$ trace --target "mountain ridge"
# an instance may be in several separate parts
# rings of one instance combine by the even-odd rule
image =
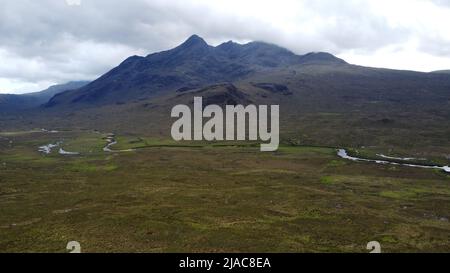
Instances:
[[[83,88],[55,96],[46,106],[51,107],[81,103],[93,105],[101,105],[118,103],[149,98],[159,93],[181,88],[186,85],[201,86],[221,82],[229,82],[243,78],[257,72],[295,65],[318,63],[323,64],[346,65],[346,62],[328,53],[311,53],[304,55],[297,55],[286,49],[272,44],[261,42],[251,42],[243,45],[232,42],[227,42],[215,47],[208,45],[199,35],[192,35],[185,42],[170,50],[153,53],[146,56],[131,56],[114,68]]]

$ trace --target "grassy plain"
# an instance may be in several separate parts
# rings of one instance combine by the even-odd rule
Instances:
[[[117,136],[118,143],[113,149],[137,149],[131,152],[106,153],[102,149],[106,143],[104,134],[88,131],[49,133],[31,132],[0,133],[0,252],[65,252],[66,243],[73,240],[81,242],[82,252],[368,252],[365,245],[370,241],[380,241],[383,252],[450,252],[450,176],[440,171],[367,163],[355,163],[338,158],[334,148],[283,146],[276,153],[261,153],[256,145],[243,146],[219,143],[211,144],[177,143],[163,139],[121,135]],[[49,155],[38,153],[37,146],[62,141],[64,150],[80,152],[79,156],[65,156],[57,154],[57,149]]]

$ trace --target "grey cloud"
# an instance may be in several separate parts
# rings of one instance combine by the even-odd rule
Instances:
[[[434,4],[445,7],[450,7],[450,2],[447,0],[431,0]]]
[[[400,43],[415,35],[415,31],[404,27],[390,25],[384,17],[368,8],[367,0],[337,1],[299,0],[301,8],[295,11],[299,16],[293,18],[295,27],[288,31],[262,18],[240,16],[232,11],[223,11],[219,5],[214,6],[201,1],[132,0],[128,1],[112,0],[82,0],[81,6],[68,6],[64,0],[7,0],[2,2],[0,13],[0,57],[4,60],[0,67],[0,78],[8,78],[31,82],[43,81],[56,82],[94,78],[116,65],[127,56],[135,54],[143,55],[175,46],[194,33],[201,35],[208,41],[243,40],[257,40],[275,43],[286,47],[297,53],[305,53],[311,51],[327,51],[336,54],[349,50],[353,50],[367,54],[385,46]],[[436,40],[433,46],[422,46],[423,50],[428,50],[433,54],[442,54],[442,48],[448,48],[447,40]],[[447,1],[429,0],[439,5],[446,5]],[[258,4],[253,8],[258,11]],[[428,39],[422,35],[420,39]]]

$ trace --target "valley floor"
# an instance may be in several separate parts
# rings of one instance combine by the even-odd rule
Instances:
[[[380,241],[383,252],[450,252],[450,175],[441,171],[349,161],[338,157],[334,148],[282,146],[276,153],[260,153],[258,145],[188,144],[182,145],[166,140],[116,135],[117,144],[110,148],[125,152],[106,152],[107,135],[96,132],[30,132],[0,133],[0,252],[65,252],[68,241],[80,241],[83,252],[368,252],[365,247],[369,241]],[[59,154],[57,149],[47,154],[38,151],[38,147],[59,141],[63,150],[81,154]]]

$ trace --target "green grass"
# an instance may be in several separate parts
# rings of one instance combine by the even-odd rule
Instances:
[[[382,191],[381,193],[380,191],[380,196],[385,197],[396,199],[413,199],[417,197],[417,193],[409,191]]]
[[[85,252],[365,252],[367,241],[379,240],[384,252],[450,252],[450,223],[444,220],[450,218],[450,186],[448,175],[430,170],[350,162],[338,158],[334,148],[282,146],[276,153],[261,153],[256,145],[240,146],[236,143],[220,143],[192,146],[151,138],[119,135],[116,149],[140,148],[134,153],[106,153],[100,150],[105,144],[104,135],[81,132],[64,132],[56,138],[63,138],[68,150],[85,151],[80,156],[42,155],[36,151],[38,143],[52,143],[56,135],[43,134],[25,135],[15,138],[15,145],[0,150],[0,252],[65,252],[67,241],[78,240]]]
[[[325,177],[321,177],[320,182],[321,180],[321,183],[328,185],[334,184],[335,183],[335,179],[334,181],[333,177],[327,176],[323,176]]]

